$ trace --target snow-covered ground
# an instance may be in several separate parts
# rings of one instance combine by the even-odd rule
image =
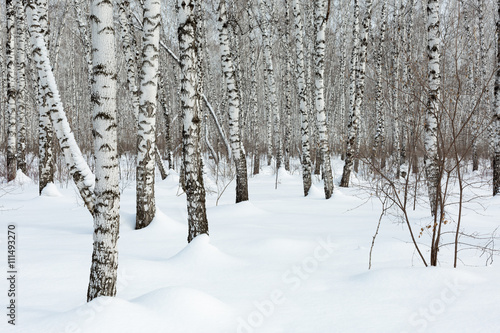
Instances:
[[[440,268],[425,268],[415,252],[406,226],[391,218],[383,218],[373,251],[372,269],[368,270],[369,251],[381,211],[380,202],[356,181],[351,189],[336,188],[330,201],[323,198],[322,185],[317,179],[309,197],[303,198],[300,174],[280,173],[278,189],[274,189],[276,177],[266,167],[260,175],[249,178],[250,202],[234,204],[234,184],[229,185],[216,206],[217,194],[213,192],[207,198],[210,237],[200,236],[188,245],[185,195],[180,194],[177,174],[157,183],[156,192],[158,211],[156,219],[146,229],[135,231],[135,187],[133,183],[126,184],[121,201],[121,222],[119,246],[119,277],[117,298],[101,298],[85,303],[92,250],[92,220],[73,186],[52,185],[42,196],[38,196],[37,185],[25,180],[20,184],[2,188],[8,191],[0,199],[0,261],[3,273],[7,276],[6,257],[7,224],[17,225],[17,315],[15,328],[7,323],[7,278],[0,279],[0,302],[4,311],[0,325],[0,332],[83,332],[87,333],[110,332],[192,332],[196,333],[309,332],[500,332],[500,266],[495,256],[493,263],[485,265],[486,257],[477,250],[460,251],[459,268],[453,269],[452,247],[444,247],[440,253]],[[468,232],[490,233],[500,225],[500,198],[487,197],[490,189],[486,187],[473,190],[486,197],[466,205],[462,224]],[[417,235],[421,227],[430,223],[426,207],[418,204],[414,224]],[[418,239],[428,259],[428,237],[425,233]],[[334,162],[337,185],[342,166],[340,161]],[[216,189],[215,180],[207,179],[207,186]]]

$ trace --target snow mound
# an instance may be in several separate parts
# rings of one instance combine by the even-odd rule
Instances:
[[[168,233],[177,232],[186,233],[186,226],[183,224],[171,218],[167,215],[163,213],[160,209],[157,208],[155,216],[149,227],[152,230],[156,232],[166,232]]]
[[[293,177],[284,167],[280,167],[278,171],[278,178],[279,180],[292,179]]]
[[[44,189],[43,190],[41,195],[43,196],[52,197],[62,197],[62,195],[57,188],[57,186],[53,183],[48,183]]]
[[[150,310],[144,307],[119,298],[109,297],[99,297],[91,301],[62,314],[55,314],[26,328],[23,332],[69,332],[92,333],[105,333],[116,332],[125,333],[144,332],[144,325],[148,322],[148,329],[152,332],[168,332],[165,326],[157,315],[152,314]]]
[[[213,268],[214,264],[218,266],[223,265],[237,263],[238,260],[222,252],[214,246],[210,244],[210,239],[208,235],[202,234],[193,239],[187,246],[178,253],[169,259],[169,263],[185,266],[192,268]]]
[[[17,170],[15,179],[12,181],[16,184],[21,185],[28,185],[33,183],[33,180],[24,174],[21,170]]]
[[[241,216],[247,216],[245,217],[251,216],[258,215],[267,213],[262,209],[255,206],[252,202],[248,201],[244,201],[236,204],[221,205],[209,208],[209,219],[227,219],[228,216],[232,216],[236,217]],[[237,221],[234,222],[237,223]]]
[[[156,290],[135,299],[132,302],[150,310],[158,313],[161,317],[168,325],[171,332],[191,332],[195,333],[200,332],[230,332],[230,328],[234,328],[233,320],[234,316],[233,310],[227,305],[216,298],[199,290],[185,287],[168,287]]]
[[[323,199],[325,198],[324,191],[323,189],[320,189],[313,184],[312,184],[309,191],[307,198],[314,199]]]

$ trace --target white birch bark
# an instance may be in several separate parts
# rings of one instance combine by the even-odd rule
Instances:
[[[376,106],[375,104],[376,111],[377,127],[374,139],[373,154],[374,159],[379,158],[380,160],[380,167],[382,170],[385,166],[385,114],[382,88],[382,63],[385,41],[385,34],[387,22],[386,8],[387,4],[387,0],[384,0],[381,12],[381,17],[382,21],[380,31],[380,43],[377,51],[376,70],[377,83],[376,90]]]
[[[424,142],[425,146],[425,159],[424,159],[430,205],[432,215],[435,216],[437,212],[437,202],[439,183],[440,179],[439,175],[438,154],[438,140],[437,136],[440,96],[441,75],[440,72],[440,42],[439,19],[439,0],[428,0],[427,13],[428,47],[428,82],[429,86],[426,117]]]
[[[332,196],[333,190],[333,177],[331,165],[330,153],[328,145],[328,130],[326,124],[325,99],[324,88],[324,69],[325,47],[326,42],[325,35],[327,15],[326,0],[315,0],[315,22],[316,32],[315,55],[315,105],[317,120],[318,136],[320,153],[324,184],[325,198],[328,199]]]
[[[17,0],[17,22],[16,26],[17,30],[17,39],[16,43],[17,49],[16,53],[17,57],[16,61],[17,67],[17,138],[16,142],[17,146],[17,168],[25,174],[27,173],[26,166],[26,107],[27,99],[26,76],[26,30],[25,11],[27,0]]]
[[[196,0],[178,0],[177,4],[179,29],[178,30],[178,36],[180,53],[181,75],[181,102],[183,114],[183,161],[184,165],[188,216],[188,242],[190,242],[197,236],[201,234],[208,234],[208,222],[206,214],[205,197],[205,191],[203,183],[203,175],[201,155],[201,141],[200,134],[201,126],[200,97],[197,93],[198,78],[196,65],[197,63],[197,55],[195,35],[197,23],[195,13]]]
[[[254,164],[253,173],[254,175],[259,174],[260,170],[260,127],[258,123],[259,115],[257,92],[257,49],[256,45],[257,31],[256,33],[257,25],[252,10],[251,1],[248,1],[247,6],[247,11],[249,18],[249,38],[250,46],[249,44],[250,52],[250,75],[251,79],[250,85],[249,116],[251,117],[253,126],[254,148]]]
[[[340,186],[348,187],[354,162],[356,158],[358,148],[357,142],[359,139],[359,125],[364,96],[365,78],[367,55],[368,37],[370,34],[371,20],[372,0],[366,0],[366,13],[363,22],[363,31],[361,35],[359,25],[359,5],[358,0],[354,0],[354,42],[352,66],[354,70],[354,84],[351,80],[351,110],[345,163]],[[355,51],[359,52],[355,57],[354,54]],[[362,37],[359,39],[355,36],[357,35]]]
[[[118,254],[117,245],[119,230],[119,213],[120,203],[119,180],[119,160],[117,150],[117,110],[116,106],[117,84],[117,76],[115,42],[115,31],[113,25],[113,5],[110,1],[93,0],[91,6],[92,50],[92,63],[93,67],[92,80],[93,133],[94,139],[95,173],[96,179],[94,193],[94,224],[92,260],[87,297],[87,302],[99,296],[115,296],[118,264]]]
[[[350,70],[351,74],[349,94],[349,121],[347,130],[348,134],[346,148],[346,154],[344,168],[342,178],[340,184],[341,187],[349,187],[350,175],[353,165],[353,157],[356,138],[359,126],[359,116],[356,112],[357,81],[359,68],[360,38],[359,9],[358,0],[354,0],[354,8],[353,13],[354,17],[353,22],[353,45],[351,57]]]
[[[79,30],[80,38],[82,42],[83,46],[85,59],[87,66],[87,81],[89,92],[92,90],[92,75],[93,67],[92,69],[91,44],[90,33],[87,20],[87,16],[85,14],[85,10],[86,6],[84,0],[75,0],[74,8],[75,10],[75,15]]]
[[[80,151],[70,127],[62,104],[48,55],[48,51],[46,47],[43,35],[42,36],[37,11],[33,0],[29,0],[27,10],[27,14],[30,30],[32,53],[32,58],[37,69],[39,89],[42,89],[42,95],[47,97],[47,105],[52,124],[67,166],[72,177],[89,212],[93,215],[93,199],[94,177]]]
[[[149,225],[154,218],[156,210],[154,185],[155,180],[156,127],[157,94],[158,90],[159,56],[160,14],[160,0],[145,0],[143,6],[143,26],[142,49],[142,60],[139,96],[138,133],[137,172],[136,177],[136,229],[140,229]]]
[[[496,23],[497,55],[496,61],[497,65],[495,80],[494,95],[495,93],[495,104],[493,110],[493,120],[492,124],[493,132],[493,195],[500,195],[500,0],[497,0],[497,10],[498,14]]]
[[[16,122],[17,115],[16,102],[16,88],[17,86],[15,69],[16,65],[16,61],[15,57],[16,53],[15,32],[15,27],[16,9],[14,0],[6,0],[7,33],[6,47],[5,47],[7,67],[7,108],[8,112],[7,137],[7,181],[11,181],[16,178],[17,166]]]
[[[306,89],[305,66],[304,60],[303,21],[301,11],[300,0],[293,0],[292,4],[293,10],[295,29],[296,69],[297,87],[297,91],[299,102],[299,106],[301,117],[301,140],[302,154],[301,158],[304,196],[308,195],[312,183],[312,179],[311,175],[312,171],[310,153],[309,125],[308,102]]]
[[[239,122],[241,108],[240,105],[240,94],[233,61],[233,55],[231,51],[230,46],[228,23],[225,2],[225,0],[220,0],[219,7],[219,20],[221,25],[219,27],[219,41],[221,49],[221,58],[222,70],[225,78],[229,108],[229,118],[230,138],[232,153],[236,166],[237,181],[236,182],[236,203],[248,200],[248,187],[246,161],[245,154],[240,137],[240,126]]]
[[[137,85],[137,65],[134,48],[133,50],[134,42],[134,32],[133,25],[131,21],[131,16],[130,1],[126,0],[121,0],[119,3],[119,11],[120,33],[123,51],[125,59],[127,75],[127,86],[132,98],[132,106],[135,117],[137,117],[139,112],[139,101]]]
[[[479,138],[477,134],[479,131],[478,125],[480,114],[487,114],[490,112],[485,112],[490,105],[489,90],[489,81],[487,71],[487,54],[488,52],[486,44],[484,26],[484,0],[477,0],[478,16],[478,28],[480,48],[479,52],[480,68],[480,80],[481,84],[485,85],[480,103],[479,112],[475,112],[472,116],[471,122],[472,124],[472,153],[473,171],[477,171],[479,166],[478,155],[478,142]]]
[[[345,87],[345,82],[347,59],[347,37],[346,39],[347,31],[347,18],[343,17],[342,40],[342,54],[340,58],[340,77],[339,81],[340,97],[340,133],[339,137],[342,138],[341,157],[343,161],[345,158],[345,147],[344,138],[346,137],[345,128],[346,110]]]
[[[43,190],[48,184],[53,182],[53,180],[55,169],[54,153],[53,149],[54,145],[53,128],[50,117],[49,110],[49,95],[41,93],[44,91],[40,86],[40,81],[36,75],[36,91],[39,122],[38,135],[39,169],[39,194],[41,194]],[[40,35],[41,33],[48,50],[49,48],[49,28],[48,15],[47,0],[35,0],[36,6],[38,12]]]
[[[258,0],[260,11],[263,18],[261,23],[262,25],[263,51],[265,64],[265,68],[264,72],[267,85],[269,99],[271,110],[273,116],[274,130],[274,138],[276,141],[276,163],[277,171],[280,167],[283,159],[282,155],[283,147],[283,142],[281,132],[280,110],[277,99],[277,93],[272,55],[272,51],[271,44],[272,44],[271,29],[268,18],[268,12],[265,0]]]
[[[285,114],[286,118],[285,123],[284,146],[284,163],[286,171],[290,171],[290,163],[291,153],[290,153],[292,141],[292,127],[291,123],[292,113],[292,102],[291,81],[292,56],[290,46],[290,15],[289,11],[290,11],[289,1],[285,1],[285,17],[283,39],[285,70],[284,78],[285,108]]]

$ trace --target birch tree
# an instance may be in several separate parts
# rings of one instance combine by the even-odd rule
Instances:
[[[385,0],[382,5],[381,14],[382,21],[380,31],[380,43],[378,49],[376,61],[376,76],[377,80],[376,91],[376,106],[375,104],[376,112],[377,126],[374,140],[373,151],[373,156],[380,158],[380,167],[382,170],[385,166],[385,120],[384,103],[382,93],[382,62],[385,40],[385,33],[387,21],[386,9],[387,1]]]
[[[14,0],[6,0],[7,33],[6,47],[5,47],[7,67],[7,108],[8,112],[7,137],[7,181],[13,181],[16,177],[17,166],[16,127],[16,118],[17,114],[16,103],[16,89],[17,85],[15,73],[16,60],[15,57],[16,50],[15,35],[15,29],[16,9]]]
[[[17,13],[16,18],[17,40],[16,44],[17,48],[16,56],[17,74],[17,132],[17,138],[16,142],[17,146],[17,168],[25,174],[27,173],[26,166],[26,105],[27,99],[26,76],[26,30],[25,11],[27,0],[17,0]]]
[[[495,75],[495,85],[494,89],[495,99],[495,104],[493,110],[493,149],[493,195],[500,195],[500,0],[497,0],[497,8],[498,14],[496,23],[497,55],[496,59],[497,67]]]
[[[115,34],[113,24],[113,3],[108,1],[93,0],[91,4],[92,54],[93,71],[92,76],[92,99],[95,171],[94,206],[94,224],[92,260],[87,297],[87,302],[99,296],[115,296],[118,264],[118,255],[117,244],[119,229],[119,209],[120,203],[119,180],[119,160],[117,152],[117,111],[116,107],[117,77],[115,42]]]
[[[139,95],[138,134],[138,143],[136,185],[136,229],[140,229],[149,225],[154,218],[156,210],[154,185],[155,181],[156,127],[157,93],[158,89],[159,47],[160,23],[160,10],[161,8],[159,0],[145,0],[143,6],[143,17],[142,60]]]
[[[332,196],[333,190],[333,176],[332,172],[329,147],[328,132],[326,124],[325,99],[324,94],[324,69],[325,47],[325,35],[326,25],[328,17],[327,12],[326,0],[315,0],[315,22],[316,32],[315,55],[315,106],[317,118],[318,137],[321,159],[322,170],[324,183],[325,198],[328,199]]]
[[[29,0],[27,10],[27,14],[30,30],[32,57],[37,73],[38,87],[41,91],[41,95],[47,98],[46,102],[51,121],[69,172],[77,187],[86,207],[92,215],[94,211],[93,194],[93,190],[95,182],[94,177],[77,144],[62,105],[58,89],[52,69],[47,49],[44,38],[41,32],[37,9],[34,0]]]
[[[249,19],[249,26],[250,60],[250,76],[251,78],[250,87],[249,116],[251,117],[254,130],[255,146],[254,151],[254,165],[253,174],[255,175],[260,173],[260,154],[259,135],[260,131],[258,121],[259,112],[257,94],[257,53],[256,41],[257,33],[257,25],[252,10],[251,1],[247,1],[247,11]]]
[[[301,11],[300,0],[293,0],[292,4],[295,27],[295,40],[296,62],[297,92],[299,103],[299,108],[301,116],[301,140],[302,154],[301,159],[304,196],[308,195],[312,182],[311,175],[312,171],[310,153],[309,124],[308,103],[306,88],[304,55],[303,26],[303,21]]]
[[[370,33],[371,20],[372,0],[366,0],[366,13],[363,22],[363,34],[360,33],[359,24],[359,5],[358,0],[354,0],[354,42],[352,67],[354,70],[354,83],[351,83],[351,111],[349,127],[349,135],[347,143],[346,158],[341,181],[340,186],[345,187],[349,187],[350,178],[357,148],[357,144],[359,133],[359,125],[361,110],[363,103],[365,84],[365,78],[367,55],[368,37]],[[359,54],[354,55],[355,51]],[[360,35],[361,38],[355,37]]]
[[[222,69],[226,84],[229,108],[229,118],[230,138],[232,154],[236,165],[236,203],[248,200],[248,186],[246,160],[245,153],[240,137],[240,94],[233,61],[233,55],[230,48],[229,33],[227,15],[226,11],[225,0],[220,0],[219,7],[219,19],[220,23],[219,32],[219,39],[221,50],[221,57]]]
[[[50,119],[49,108],[49,101],[48,90],[42,89],[40,80],[36,79],[36,91],[39,123],[38,130],[39,173],[39,193],[41,194],[43,190],[48,184],[53,182],[55,166],[54,154],[53,149],[54,144],[53,131],[54,130]],[[38,28],[41,35],[47,48],[49,48],[49,28],[48,15],[47,0],[36,0],[35,2],[39,19]]]
[[[439,19],[439,0],[428,0],[427,11],[428,50],[428,95],[424,137],[425,149],[425,159],[424,159],[430,205],[432,215],[436,216],[437,212],[438,192],[440,183],[438,159],[438,138],[437,134],[438,128],[438,116],[440,108],[440,91],[441,87],[440,60],[440,42]]]
[[[276,166],[277,170],[281,167],[283,160],[282,152],[283,150],[283,142],[281,133],[280,110],[278,105],[276,84],[275,79],[275,75],[272,57],[272,52],[271,45],[272,43],[271,28],[268,17],[268,7],[265,0],[258,0],[261,14],[263,18],[261,23],[262,27],[263,50],[265,65],[264,75],[267,87],[270,105],[272,112],[274,127],[274,137],[277,142],[276,147]]]
[[[200,96],[198,96],[197,54],[195,33],[197,25],[195,12],[196,0],[178,0],[177,4],[179,29],[178,30],[178,36],[180,53],[181,75],[181,104],[183,115],[183,158],[185,178],[188,216],[188,242],[190,242],[197,236],[201,234],[208,234],[208,222],[206,214],[205,197],[205,191],[203,179],[203,170],[201,156],[201,137],[200,139],[201,124]]]

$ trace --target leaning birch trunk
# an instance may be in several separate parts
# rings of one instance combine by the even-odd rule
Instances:
[[[324,72],[325,42],[325,35],[327,15],[326,0],[315,0],[315,19],[316,33],[315,56],[315,104],[317,119],[318,136],[322,169],[324,184],[325,198],[328,199],[332,196],[333,190],[333,176],[332,172],[329,147],[328,132],[326,121],[324,90]]]
[[[366,7],[367,7],[365,17],[363,20],[363,33],[358,48],[355,39],[355,47],[359,53],[356,59],[357,63],[356,64],[354,76],[354,83],[355,87],[354,94],[351,105],[351,115],[349,136],[347,144],[346,157],[340,186],[345,187],[349,187],[350,177],[355,159],[357,159],[357,155],[359,136],[359,125],[362,105],[363,105],[367,56],[368,37],[370,34],[372,2],[373,1],[367,0]],[[357,0],[355,0],[355,26],[354,33],[359,35],[359,5]]]
[[[42,89],[42,95],[47,97],[48,112],[50,116],[60,148],[64,156],[66,164],[83,200],[85,205],[91,214],[94,215],[93,200],[94,176],[82,155],[72,132],[65,114],[50,62],[43,35],[41,33],[37,11],[33,0],[29,0],[27,11],[27,16],[30,28],[30,31],[33,61],[37,70],[39,85],[39,89]]]
[[[160,0],[145,0],[143,6],[143,26],[142,49],[142,61],[139,96],[138,135],[137,169],[136,180],[136,229],[140,229],[148,226],[154,218],[156,210],[154,184],[155,186],[156,122],[159,60],[160,11]]]
[[[438,128],[438,120],[440,97],[440,86],[441,82],[440,67],[440,51],[439,46],[440,42],[439,21],[439,0],[429,0],[427,10],[428,50],[428,82],[429,86],[426,117],[424,142],[425,146],[425,157],[424,159],[430,205],[432,215],[436,217],[437,211],[438,192],[440,179],[439,175],[438,154],[438,138],[437,134]]]
[[[88,302],[99,296],[115,296],[118,264],[118,252],[117,245],[119,230],[119,211],[120,203],[119,180],[119,160],[117,150],[117,109],[116,105],[117,85],[117,76],[115,42],[115,34],[113,26],[113,3],[99,0],[93,0],[91,5],[92,29],[92,63],[93,67],[92,80],[92,98],[95,171],[96,180],[94,192],[94,224],[92,260],[87,297]]]
[[[493,116],[493,149],[494,147],[493,156],[493,195],[500,195],[500,19],[497,15],[496,29],[497,47],[497,67],[495,79],[495,88],[494,86],[495,102]],[[500,16],[500,0],[497,0],[497,11]]]
[[[380,160],[380,168],[381,170],[385,168],[385,114],[382,88],[382,62],[385,39],[385,34],[387,18],[386,12],[387,0],[384,0],[381,12],[382,22],[380,30],[380,42],[377,54],[376,67],[376,75],[377,79],[376,92],[376,111],[377,127],[374,139],[373,151],[372,155],[374,164],[378,157]]]
[[[15,17],[16,13],[15,2],[14,0],[6,0],[7,32],[6,50],[7,70],[7,107],[8,111],[7,142],[7,181],[13,181],[16,177],[17,166],[16,145],[16,116],[17,112],[16,107],[16,90],[15,61],[16,46],[15,43]]]
[[[292,4],[294,17],[295,27],[296,64],[297,90],[299,101],[299,107],[301,115],[301,132],[302,154],[301,158],[304,196],[308,195],[312,182],[311,172],[312,172],[310,153],[309,124],[308,106],[307,103],[308,102],[306,88],[304,54],[303,29],[303,21],[301,13],[300,0],[293,0]]]
[[[239,119],[240,113],[240,95],[233,60],[233,56],[230,49],[228,24],[225,4],[225,0],[220,0],[219,9],[219,20],[221,24],[219,28],[219,39],[221,51],[221,56],[222,70],[225,78],[226,84],[229,108],[229,118],[230,138],[232,154],[236,165],[236,203],[248,200],[248,186],[246,162],[245,154],[240,137]]]
[[[17,43],[17,75],[18,79],[17,90],[17,159],[17,168],[26,174],[26,104],[27,100],[26,81],[26,30],[25,11],[27,0],[17,0]]]
[[[54,161],[54,153],[53,149],[54,145],[53,128],[50,117],[49,110],[49,96],[42,94],[42,90],[40,87],[40,82],[37,77],[36,84],[36,91],[39,120],[38,138],[39,164],[39,194],[41,194],[43,190],[48,184],[53,182],[55,168]],[[35,0],[39,15],[39,28],[48,50],[49,46],[49,32],[48,15],[47,0]]]
[[[180,55],[181,75],[181,103],[184,121],[183,126],[183,158],[185,177],[188,217],[188,242],[190,242],[197,236],[201,234],[208,234],[208,223],[206,214],[205,197],[205,191],[203,181],[203,175],[201,153],[201,141],[200,137],[201,123],[200,96],[197,95],[198,76],[196,67],[197,61],[195,34],[197,23],[195,13],[195,0],[178,0],[178,20],[179,24],[178,35]]]
[[[264,0],[259,0],[259,6],[262,17],[263,15],[262,24],[263,52],[264,56],[265,66],[264,73],[268,91],[269,91],[269,96],[270,106],[272,110],[272,114],[274,119],[274,137],[276,141],[276,172],[281,167],[282,161],[283,142],[281,133],[280,110],[278,104],[274,69],[273,65],[271,43],[272,45],[271,36],[271,28],[267,16],[267,12]]]

